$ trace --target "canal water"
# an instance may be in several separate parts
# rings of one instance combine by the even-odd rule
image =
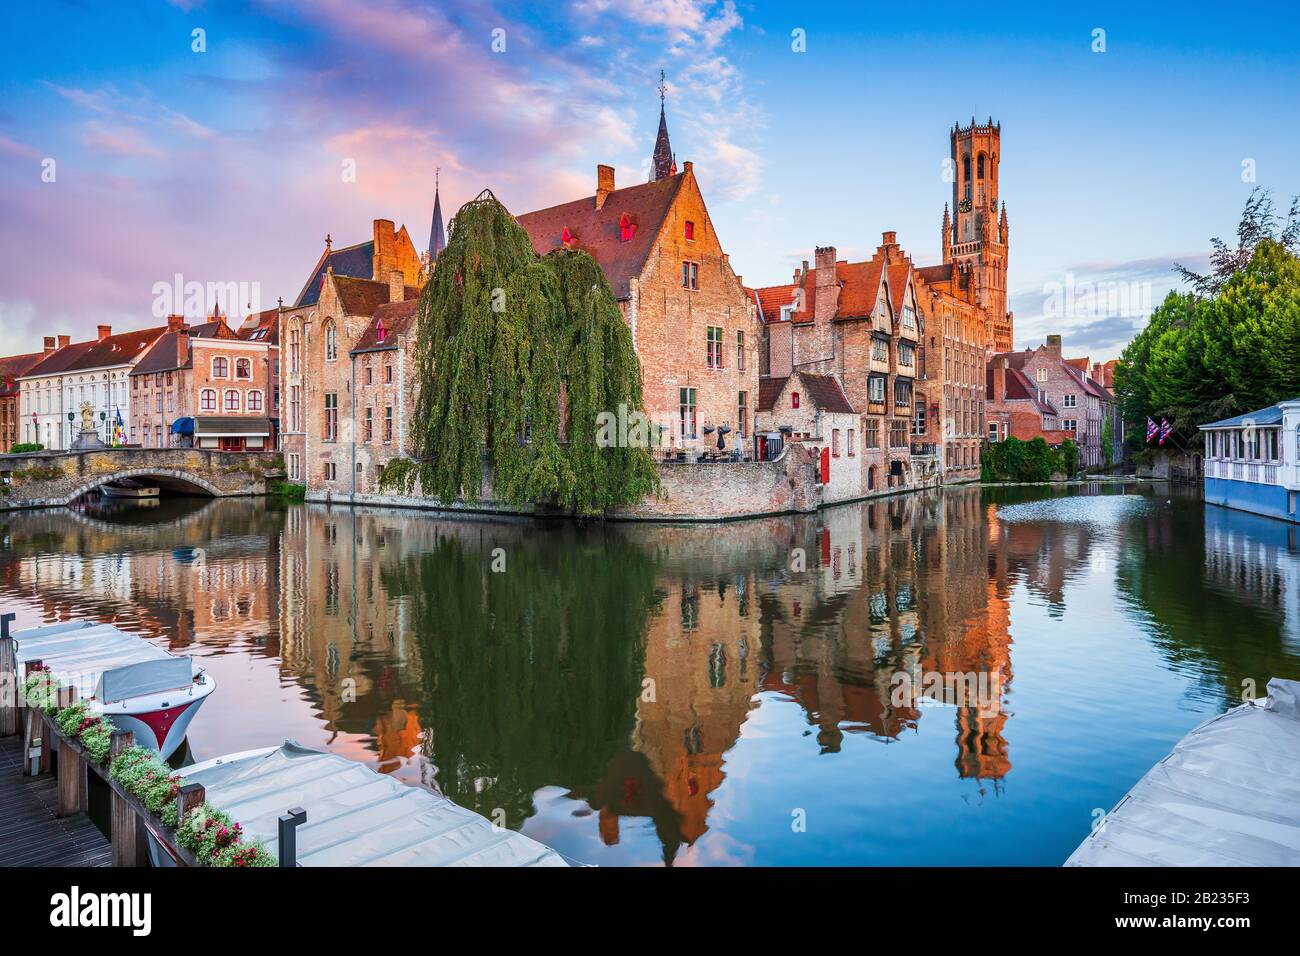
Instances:
[[[603,865],[870,864],[1060,864],[1107,809],[1189,729],[1277,677],[1300,679],[1300,548],[1295,527],[1213,507],[1166,485],[1097,485],[1065,488],[957,489],[838,507],[818,514],[704,527],[442,519],[426,513],[193,499],[0,515],[0,602],[24,626],[81,616],[111,622],[202,660],[219,684],[190,729],[195,759],[292,740],[339,753],[449,797],[584,862]]]

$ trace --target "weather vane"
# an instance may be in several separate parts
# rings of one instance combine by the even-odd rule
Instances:
[[[661,97],[661,106],[664,103],[666,94],[666,82],[665,84],[666,76],[665,71],[661,68],[660,75],[660,82],[658,87]]]

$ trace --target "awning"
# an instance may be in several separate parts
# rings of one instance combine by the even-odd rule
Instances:
[[[214,416],[194,418],[194,434],[201,436],[226,437],[265,437],[271,434],[269,419],[237,416]]]
[[[183,417],[175,420],[170,427],[173,434],[192,435],[195,429],[195,422],[193,418],[187,417]]]

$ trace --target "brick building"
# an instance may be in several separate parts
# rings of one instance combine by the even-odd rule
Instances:
[[[336,493],[351,490],[352,454],[336,455],[342,433],[344,398],[349,411],[346,442],[351,442],[351,352],[370,323],[378,307],[390,301],[392,288],[402,290],[398,300],[415,297],[426,267],[404,227],[397,229],[391,220],[376,219],[371,240],[335,250],[328,235],[324,249],[293,304],[279,311],[278,343],[282,353],[280,381],[281,401],[280,441],[289,480]],[[441,235],[441,222],[436,223],[434,234]],[[441,207],[435,194],[435,208]]]
[[[418,298],[402,298],[380,305],[349,355],[355,403],[350,403],[355,439],[354,464],[355,492],[373,493],[378,491],[378,482],[384,467],[393,458],[409,454],[411,415],[415,407],[418,378],[415,367],[415,339]]]
[[[1112,463],[1120,447],[1120,434],[1115,425],[1117,410],[1113,395],[1083,370],[1089,367],[1088,359],[1068,360],[1062,356],[1062,339],[1060,335],[1048,335],[1044,345],[1023,351],[997,354],[991,357],[988,381],[991,393],[985,419],[991,441],[996,431],[999,440],[1008,435],[1032,439],[1027,418],[1023,419],[1019,435],[1003,398],[995,401],[993,396],[1000,395],[994,378],[1005,370],[1021,373],[1007,378],[1007,388],[1014,391],[1023,378],[1058,415],[1057,433],[1047,427],[1044,421],[1044,438],[1053,446],[1068,436],[1080,447],[1079,465],[1085,468],[1095,468]],[[1106,461],[1103,451],[1104,424],[1107,418],[1112,419],[1111,461]]]
[[[169,316],[166,330],[137,362],[130,376],[131,395],[128,442],[146,447],[193,447],[235,451],[259,451],[274,447],[275,434],[270,421],[272,369],[269,342],[246,339],[231,329],[225,318],[215,311],[209,322],[189,326],[180,315]]]
[[[802,266],[791,284],[755,290],[754,296],[766,327],[765,378],[782,379],[796,372],[835,378],[859,420],[852,456],[857,459],[859,495],[919,483],[911,455],[914,430],[924,435],[928,429],[924,400],[917,400],[925,371],[921,344],[925,320],[910,259],[899,249],[894,232],[887,232],[870,261],[852,263],[837,259],[835,246],[817,247],[813,269]],[[759,430],[780,426],[776,419],[762,418]]]
[[[1042,388],[1017,368],[1011,368],[1007,356],[995,356],[990,362],[986,371],[986,417],[987,437],[990,442],[997,442],[1013,437],[1026,441],[1042,436],[1050,445],[1057,445],[1068,438],[1074,438],[1073,433],[1060,430],[1060,412],[1047,398]]]
[[[47,336],[44,340],[44,351],[0,358],[0,453],[7,453],[12,446],[20,442],[19,377],[25,374],[40,361],[55,351],[57,347],[55,336]]]
[[[760,379],[757,407],[757,414],[764,430],[782,436],[775,441],[800,443],[812,451],[819,463],[819,479],[825,504],[864,497],[864,474],[859,464],[858,432],[861,420],[835,376],[794,371],[782,377],[765,376]],[[772,445],[765,441],[761,457],[768,458],[767,451]],[[873,471],[869,479],[874,482],[877,477]]]
[[[716,448],[716,433],[705,434],[705,427],[731,426],[729,447],[752,451],[751,418],[758,387],[759,329],[754,305],[732,267],[712,223],[690,162],[678,173],[671,151],[662,108],[651,181],[618,189],[613,167],[598,165],[594,195],[519,216],[518,222],[530,235],[535,251],[542,256],[564,245],[589,252],[601,266],[629,326],[642,371],[644,410],[659,427],[661,445],[693,452]]]

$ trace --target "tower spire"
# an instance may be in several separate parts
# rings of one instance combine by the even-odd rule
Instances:
[[[440,166],[435,170],[435,199],[433,208],[430,237],[427,253],[427,262],[430,269],[434,260],[446,245],[444,226],[440,203]]]
[[[665,179],[675,174],[675,163],[669,139],[666,123],[665,105],[666,101],[666,77],[662,69],[658,88],[661,96],[661,112],[658,132],[652,160],[651,181]]]

